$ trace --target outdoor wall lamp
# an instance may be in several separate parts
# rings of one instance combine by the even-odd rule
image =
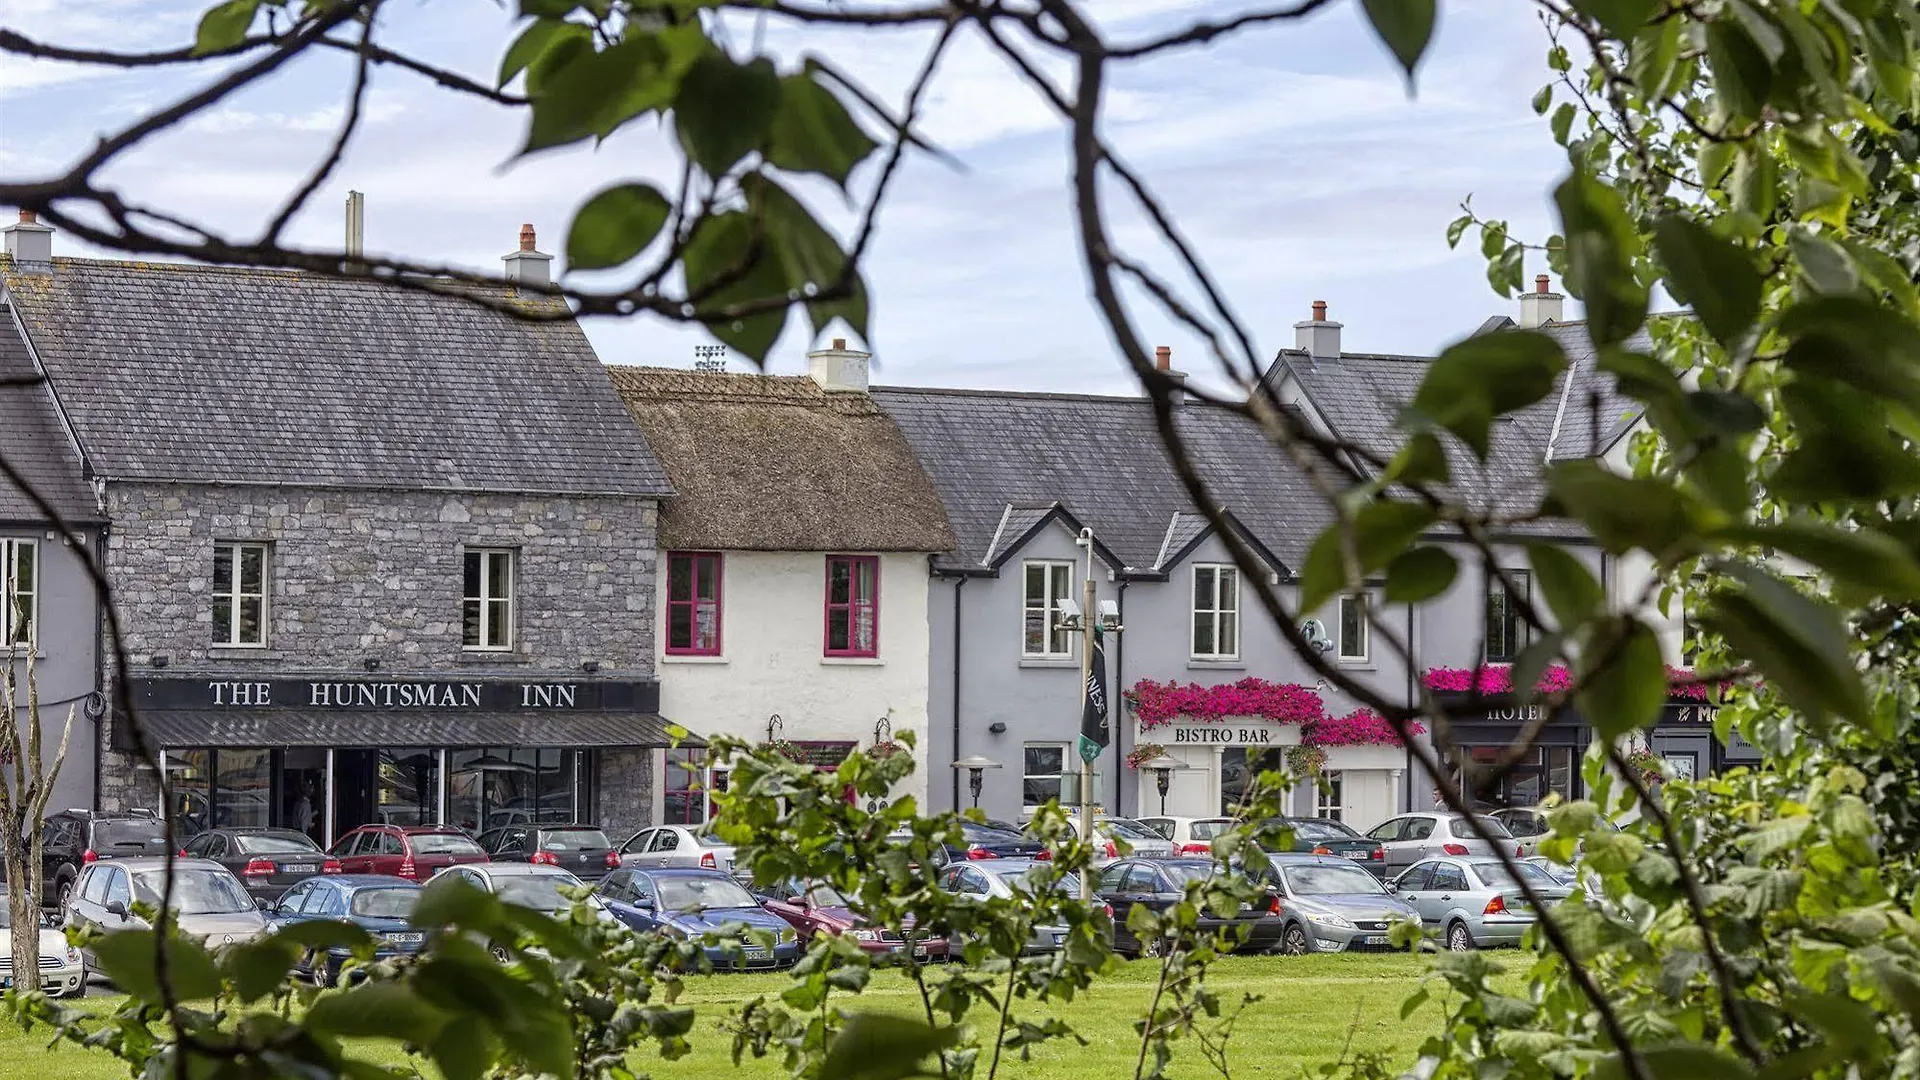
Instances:
[[[876,746],[892,741],[892,728],[890,718],[883,715],[875,724],[873,735],[873,739]]]
[[[767,723],[767,741],[771,743],[777,740],[784,727],[782,718],[777,713],[771,715]]]
[[[1187,770],[1191,767],[1176,759],[1163,755],[1153,759],[1144,766],[1154,774],[1156,788],[1160,801],[1160,813],[1163,817],[1166,812],[1166,799],[1169,792],[1174,772]]]
[[[600,669],[600,662],[596,660],[584,660],[581,665],[581,670],[586,673],[590,674],[597,673]]]
[[[973,807],[977,809],[984,782],[984,772],[989,769],[1000,769],[1002,763],[977,755],[953,761],[952,766],[955,770],[965,769],[968,774],[968,783]]]
[[[378,671],[382,663],[378,658],[372,657],[368,657],[363,659],[363,666],[366,671],[371,672]]]

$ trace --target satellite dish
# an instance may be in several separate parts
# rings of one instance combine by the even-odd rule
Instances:
[[[1333,649],[1333,643],[1324,624],[1318,618],[1308,618],[1301,623],[1300,628],[1301,634],[1309,645],[1318,652],[1324,653]]]

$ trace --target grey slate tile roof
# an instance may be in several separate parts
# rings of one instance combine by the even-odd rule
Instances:
[[[59,258],[51,274],[28,274],[0,259],[0,277],[97,470],[109,479],[536,493],[658,495],[670,488],[577,324],[570,318],[528,321],[455,297],[287,271]],[[504,298],[531,311],[558,312],[557,300],[523,295]]]
[[[38,374],[9,312],[0,307],[0,454],[64,520],[75,523],[96,522],[103,519],[86,479],[83,462],[61,422],[51,386],[43,380],[35,384]],[[0,472],[0,522],[46,522],[47,515],[4,474]]]
[[[1197,513],[1163,449],[1147,401],[1141,398],[880,387],[873,396],[897,421],[938,489],[958,540],[958,551],[935,561],[946,568],[982,567],[1009,555],[1009,545],[1050,512],[1095,529],[1096,538],[1123,566],[1148,574],[1158,565],[1173,515]],[[1327,518],[1309,484],[1247,420],[1213,407],[1190,401],[1180,407],[1177,422],[1196,463],[1221,505],[1238,519],[1246,533],[1286,570],[1298,569],[1307,547]]]

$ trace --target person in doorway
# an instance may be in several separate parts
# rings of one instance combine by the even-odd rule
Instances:
[[[312,836],[315,817],[313,799],[313,784],[311,779],[307,779],[302,782],[293,804],[291,817],[293,826],[302,833]]]

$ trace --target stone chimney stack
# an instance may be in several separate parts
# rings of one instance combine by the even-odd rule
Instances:
[[[1521,309],[1519,325],[1524,328],[1535,328],[1548,323],[1563,321],[1563,295],[1550,291],[1550,278],[1543,274],[1536,277],[1536,290],[1521,294]]]
[[[504,275],[508,281],[538,288],[549,287],[552,282],[551,269],[552,255],[536,251],[536,236],[534,227],[531,223],[521,225],[518,250],[503,257]]]
[[[1296,350],[1305,351],[1316,366],[1322,363],[1337,363],[1342,353],[1341,337],[1342,323],[1327,320],[1327,305],[1325,301],[1314,301],[1312,305],[1312,317],[1308,320],[1296,323]]]
[[[1187,378],[1187,373],[1172,368],[1171,353],[1171,346],[1162,345],[1155,348],[1155,368],[1175,384],[1169,395],[1171,402],[1177,405],[1185,403],[1187,396],[1184,386]]]
[[[848,349],[846,339],[834,338],[829,348],[808,353],[810,377],[824,390],[830,393],[868,393],[870,353]]]
[[[30,273],[50,273],[52,269],[52,240],[54,229],[38,222],[37,215],[33,210],[21,209],[16,223],[0,229],[0,234],[4,234],[4,253],[11,257],[18,271]]]

